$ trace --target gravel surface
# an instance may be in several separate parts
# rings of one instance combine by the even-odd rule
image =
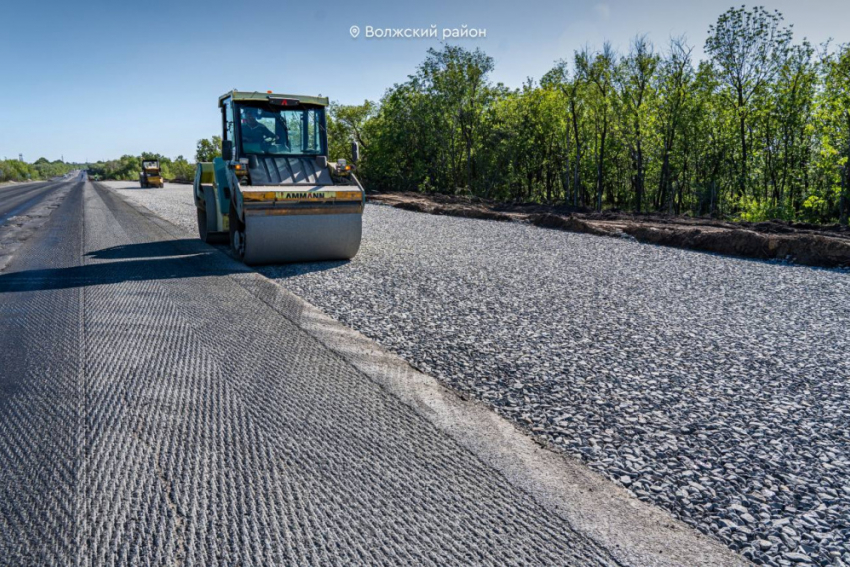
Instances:
[[[645,500],[656,503],[705,533],[712,534],[760,565],[850,565],[850,273],[745,260],[519,225],[420,214],[374,205],[365,214],[363,247],[354,261],[267,267],[260,270],[337,318],[403,356],[416,367],[485,402],[551,446],[576,455]],[[190,188],[123,192],[168,219],[195,231]]]
[[[197,236],[197,220],[195,207],[192,196],[192,185],[165,183],[164,188],[141,188],[138,182],[122,181],[109,181],[100,183],[117,190],[119,193],[129,197],[152,211],[196,236]]]

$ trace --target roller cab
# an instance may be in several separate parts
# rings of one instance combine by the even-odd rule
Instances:
[[[222,116],[222,156],[211,163],[199,163],[196,171],[194,191],[200,237],[207,242],[229,242],[236,256],[248,264],[259,264],[350,259],[356,254],[360,246],[365,193],[355,174],[355,165],[341,160],[332,163],[328,158],[326,124],[327,98],[318,97],[233,91],[220,97],[219,104]]]

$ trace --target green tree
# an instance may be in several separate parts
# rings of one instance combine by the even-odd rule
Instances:
[[[642,212],[644,198],[646,166],[645,162],[646,136],[651,132],[656,101],[655,84],[655,76],[659,63],[659,57],[653,53],[653,47],[644,36],[639,36],[633,40],[630,54],[622,60],[617,75],[618,86],[621,102],[622,131],[628,145],[632,167],[631,183],[634,194],[635,211]]]
[[[440,50],[430,49],[425,60],[407,82],[395,86],[385,95],[367,143],[371,180],[397,188],[424,188],[438,187],[449,192],[486,190],[479,164],[489,161],[483,140],[488,139],[489,112],[494,101],[503,88],[491,86],[488,76],[493,67],[493,60],[479,49],[472,51],[456,46],[446,46]]]
[[[823,84],[817,103],[817,114],[818,124],[822,132],[821,167],[825,174],[825,191],[814,199],[827,201],[832,194],[838,194],[838,216],[841,223],[847,225],[850,214],[850,44],[843,44],[832,54],[826,53],[823,57],[822,65],[823,73]],[[814,204],[810,203],[808,208],[813,208]]]
[[[611,119],[612,99],[614,95],[615,66],[617,57],[610,43],[606,42],[602,50],[596,53],[592,53],[588,50],[579,53],[576,58],[577,69],[582,75],[591,87],[592,94],[590,106],[594,129],[594,134],[596,181],[596,207],[597,211],[602,211],[603,194],[605,186],[605,176],[606,152]]]
[[[747,128],[752,110],[753,99],[772,81],[791,42],[792,34],[789,28],[780,27],[784,17],[777,11],[769,12],[762,7],[757,6],[751,12],[744,7],[730,9],[719,17],[716,24],[711,26],[705,48],[717,67],[720,78],[725,87],[721,92],[738,117],[740,144],[739,177],[739,194],[744,197],[749,181],[748,163],[749,159],[749,142],[747,136]]]
[[[545,75],[540,83],[545,86],[555,86],[561,91],[565,104],[568,126],[565,142],[565,164],[566,170],[565,191],[572,195],[565,198],[572,201],[573,206],[578,207],[580,202],[584,204],[584,189],[582,185],[581,166],[584,155],[585,137],[583,130],[587,104],[586,83],[584,76],[576,71],[571,77],[567,61],[562,59],[557,62],[554,68]],[[571,150],[569,140],[573,141]],[[571,173],[572,182],[568,181]],[[576,58],[580,57],[577,52]]]
[[[671,163],[678,134],[682,131],[689,104],[693,104],[692,88],[694,79],[694,71],[691,58],[692,48],[688,46],[683,37],[671,40],[669,49],[664,59],[660,64],[659,71],[654,79],[656,83],[655,88],[658,95],[658,102],[655,108],[655,125],[660,136],[660,145],[661,159],[658,188],[656,193],[655,206],[656,210],[666,203],[668,211],[671,207],[673,191],[672,184],[674,176]]]
[[[360,105],[341,105],[335,102],[330,105],[328,116],[328,134],[329,156],[332,160],[342,158],[352,161],[351,148],[351,142],[356,141],[360,148],[363,161],[367,162],[368,146],[368,131],[367,124],[376,115],[378,106],[375,102],[365,101]],[[359,167],[366,168],[365,163],[361,163]]]
[[[222,141],[220,136],[213,136],[207,140],[206,138],[198,140],[195,158],[196,162],[211,162],[214,158],[222,156],[221,151],[221,147]]]
[[[194,180],[195,170],[195,165],[190,163],[180,154],[171,164],[171,176],[168,178],[174,181],[185,182],[191,182]]]

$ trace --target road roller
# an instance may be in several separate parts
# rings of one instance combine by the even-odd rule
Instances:
[[[212,243],[229,243],[235,256],[248,265],[351,259],[360,248],[365,192],[355,173],[358,151],[356,143],[352,142],[353,164],[345,160],[329,161],[325,112],[330,101],[324,97],[239,91],[234,90],[219,97],[222,131],[222,155],[211,162],[197,164],[194,185],[194,194],[200,239]]]
[[[161,168],[158,160],[146,159],[142,158],[142,165],[139,177],[140,185],[142,188],[157,187],[164,188],[164,180],[161,174]]]

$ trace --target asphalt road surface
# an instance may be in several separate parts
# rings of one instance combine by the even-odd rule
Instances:
[[[480,564],[610,565],[624,562],[511,482],[412,408],[300,328],[279,304],[280,296],[257,293],[255,282],[266,279],[196,239],[175,239],[154,216],[140,212],[112,192],[78,180],[46,223],[18,249],[0,279],[0,561],[4,565],[165,565]],[[707,544],[718,556],[698,552],[701,562],[737,562],[720,544]],[[46,183],[21,194],[21,204],[52,188]],[[659,561],[641,563],[663,564],[670,551],[659,549]],[[671,524],[671,541],[685,527]],[[628,504],[639,517],[642,503]]]
[[[31,183],[0,186],[0,226],[13,217],[23,214],[28,210],[40,203],[45,197],[51,194],[59,188],[62,184],[55,182],[41,182],[39,183]]]

